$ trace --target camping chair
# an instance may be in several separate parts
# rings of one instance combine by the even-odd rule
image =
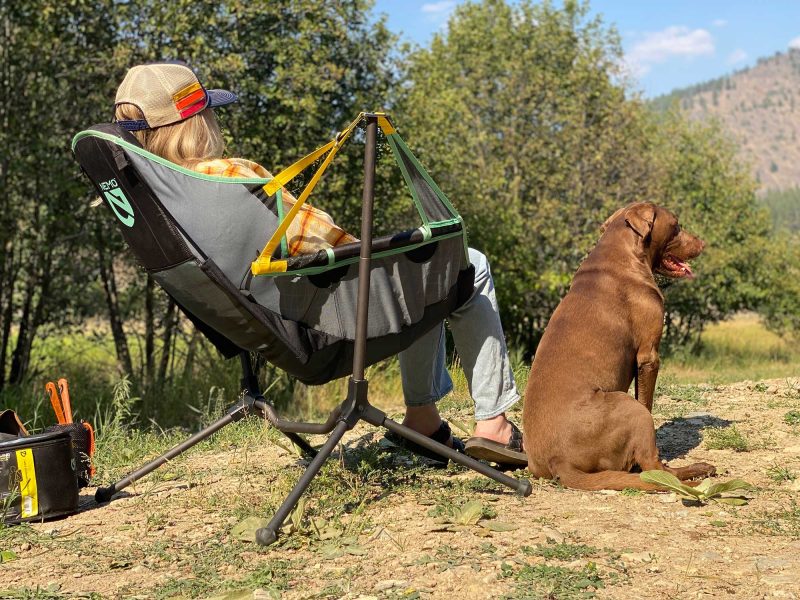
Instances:
[[[197,327],[226,358],[241,357],[243,397],[220,419],[119,481],[96,491],[97,502],[108,502],[113,495],[227,425],[250,414],[262,415],[313,459],[267,526],[257,531],[257,542],[266,546],[276,540],[279,529],[343,435],[361,420],[384,428],[526,495],[531,494],[530,482],[507,475],[393,421],[369,403],[365,367],[404,350],[468,299],[474,286],[474,271],[467,257],[466,238],[462,219],[407,147],[385,114],[362,114],[334,139],[271,179],[218,178],[187,170],[141,148],[135,137],[113,124],[100,124],[76,135],[71,146],[79,163],[116,218],[124,238],[147,271]],[[335,154],[362,122],[366,122],[361,241],[298,256],[287,256],[284,233]],[[293,422],[281,418],[260,392],[251,351],[306,384],[320,384],[350,374],[347,397],[324,423]],[[377,134],[380,125],[423,222],[419,228],[373,239],[373,205]],[[286,183],[319,160],[323,160],[292,208],[284,216],[281,190]],[[301,438],[300,434],[331,434],[317,451]]]

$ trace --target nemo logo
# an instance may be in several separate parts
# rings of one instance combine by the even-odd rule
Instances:
[[[132,227],[135,221],[133,208],[115,179],[108,180],[99,184],[109,205],[116,216],[122,223],[128,227]]]

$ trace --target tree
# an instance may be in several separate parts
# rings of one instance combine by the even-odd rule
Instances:
[[[429,49],[418,49],[408,57],[407,86],[396,112],[411,144],[465,217],[472,245],[486,252],[492,261],[503,318],[508,335],[532,349],[557,303],[565,292],[575,269],[598,235],[599,225],[618,207],[633,200],[657,197],[658,181],[651,173],[649,130],[651,126],[638,102],[626,100],[624,87],[617,83],[621,53],[617,36],[597,19],[586,20],[587,6],[568,1],[562,10],[526,1],[514,6],[498,0],[458,6],[445,33],[435,35]]]
[[[667,343],[696,341],[705,324],[725,318],[738,309],[759,307],[765,299],[760,260],[769,253],[769,223],[755,198],[753,180],[736,161],[732,145],[716,126],[690,124],[677,114],[662,115],[627,94],[621,67],[622,53],[614,30],[587,16],[588,5],[567,0],[562,8],[525,1],[512,5],[500,0],[486,0],[457,7],[445,33],[435,35],[430,47],[417,49],[408,57],[407,84],[396,110],[412,144],[467,220],[471,243],[491,257],[506,334],[532,352],[556,304],[567,291],[573,273],[599,236],[599,227],[615,209],[637,200],[652,200],[674,211],[689,230],[695,231],[710,243],[704,255],[698,262],[699,281],[672,285],[666,291]]]
[[[696,262],[697,279],[689,283],[679,282],[665,289],[667,315],[665,345],[692,343],[699,348],[699,337],[705,325],[724,319],[742,309],[755,309],[761,306],[769,292],[764,283],[764,261],[774,243],[768,211],[755,198],[756,183],[736,157],[736,147],[715,122],[709,124],[687,121],[680,113],[671,112],[659,120],[654,160],[662,174],[663,185],[659,201],[675,212],[686,229],[700,236],[707,243],[704,253]]]
[[[67,323],[82,310],[83,283],[87,280],[85,215],[88,207],[78,168],[70,157],[69,141],[78,124],[99,120],[98,99],[103,92],[105,78],[104,57],[111,55],[113,34],[105,20],[114,2],[99,0],[74,0],[66,3],[37,0],[22,3],[0,0],[0,146],[3,152],[0,161],[0,313],[0,390],[7,383],[20,383],[28,372],[33,341],[46,332],[46,325]]]

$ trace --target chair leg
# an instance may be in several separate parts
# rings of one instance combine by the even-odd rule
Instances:
[[[109,502],[113,495],[145,476],[192,447],[208,438],[227,425],[243,418],[259,408],[252,402],[244,401],[238,403],[229,409],[227,413],[210,425],[169,450],[117,482],[107,487],[98,488],[95,494],[95,500],[99,503]],[[311,445],[296,433],[282,432],[309,458],[315,457],[318,453]]]
[[[317,454],[307,468],[286,498],[277,510],[267,526],[256,531],[256,541],[261,545],[270,545],[277,540],[278,531],[316,475],[349,428],[348,424],[344,421],[339,421],[325,444],[318,450]]]
[[[319,452],[309,444],[306,440],[296,433],[292,432],[282,432],[289,440],[299,448],[307,458],[315,458]]]
[[[169,461],[212,435],[227,425],[241,418],[240,411],[246,412],[247,408],[244,404],[238,404],[225,415],[210,425],[181,443],[175,446],[162,455],[156,458],[117,482],[107,487],[98,488],[95,494],[95,500],[99,503],[108,502],[114,494],[150,473]]]

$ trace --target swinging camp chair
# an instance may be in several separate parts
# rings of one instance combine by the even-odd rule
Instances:
[[[286,518],[344,434],[361,420],[380,426],[526,495],[532,493],[528,479],[515,479],[393,421],[369,403],[365,367],[400,352],[462,305],[472,293],[475,269],[469,264],[463,220],[400,138],[387,115],[361,113],[339,136],[269,180],[206,176],[180,167],[142,149],[135,137],[114,123],[97,125],[76,135],[71,146],[79,163],[116,218],[123,236],[144,267],[196,326],[227,359],[237,355],[241,359],[243,396],[222,418],[119,481],[95,492],[98,503],[109,501],[113,495],[228,424],[254,413],[267,419],[313,459],[268,524],[256,533],[259,544],[272,544]],[[287,228],[337,152],[361,123],[366,122],[361,241],[311,253],[288,257],[285,238]],[[306,384],[320,384],[350,374],[347,397],[323,424],[283,420],[261,394],[249,352],[259,353],[268,361]],[[380,126],[411,193],[423,225],[415,229],[372,239],[377,130]],[[291,209],[283,215],[282,187],[320,158],[322,162]],[[316,451],[299,434],[331,434]]]

